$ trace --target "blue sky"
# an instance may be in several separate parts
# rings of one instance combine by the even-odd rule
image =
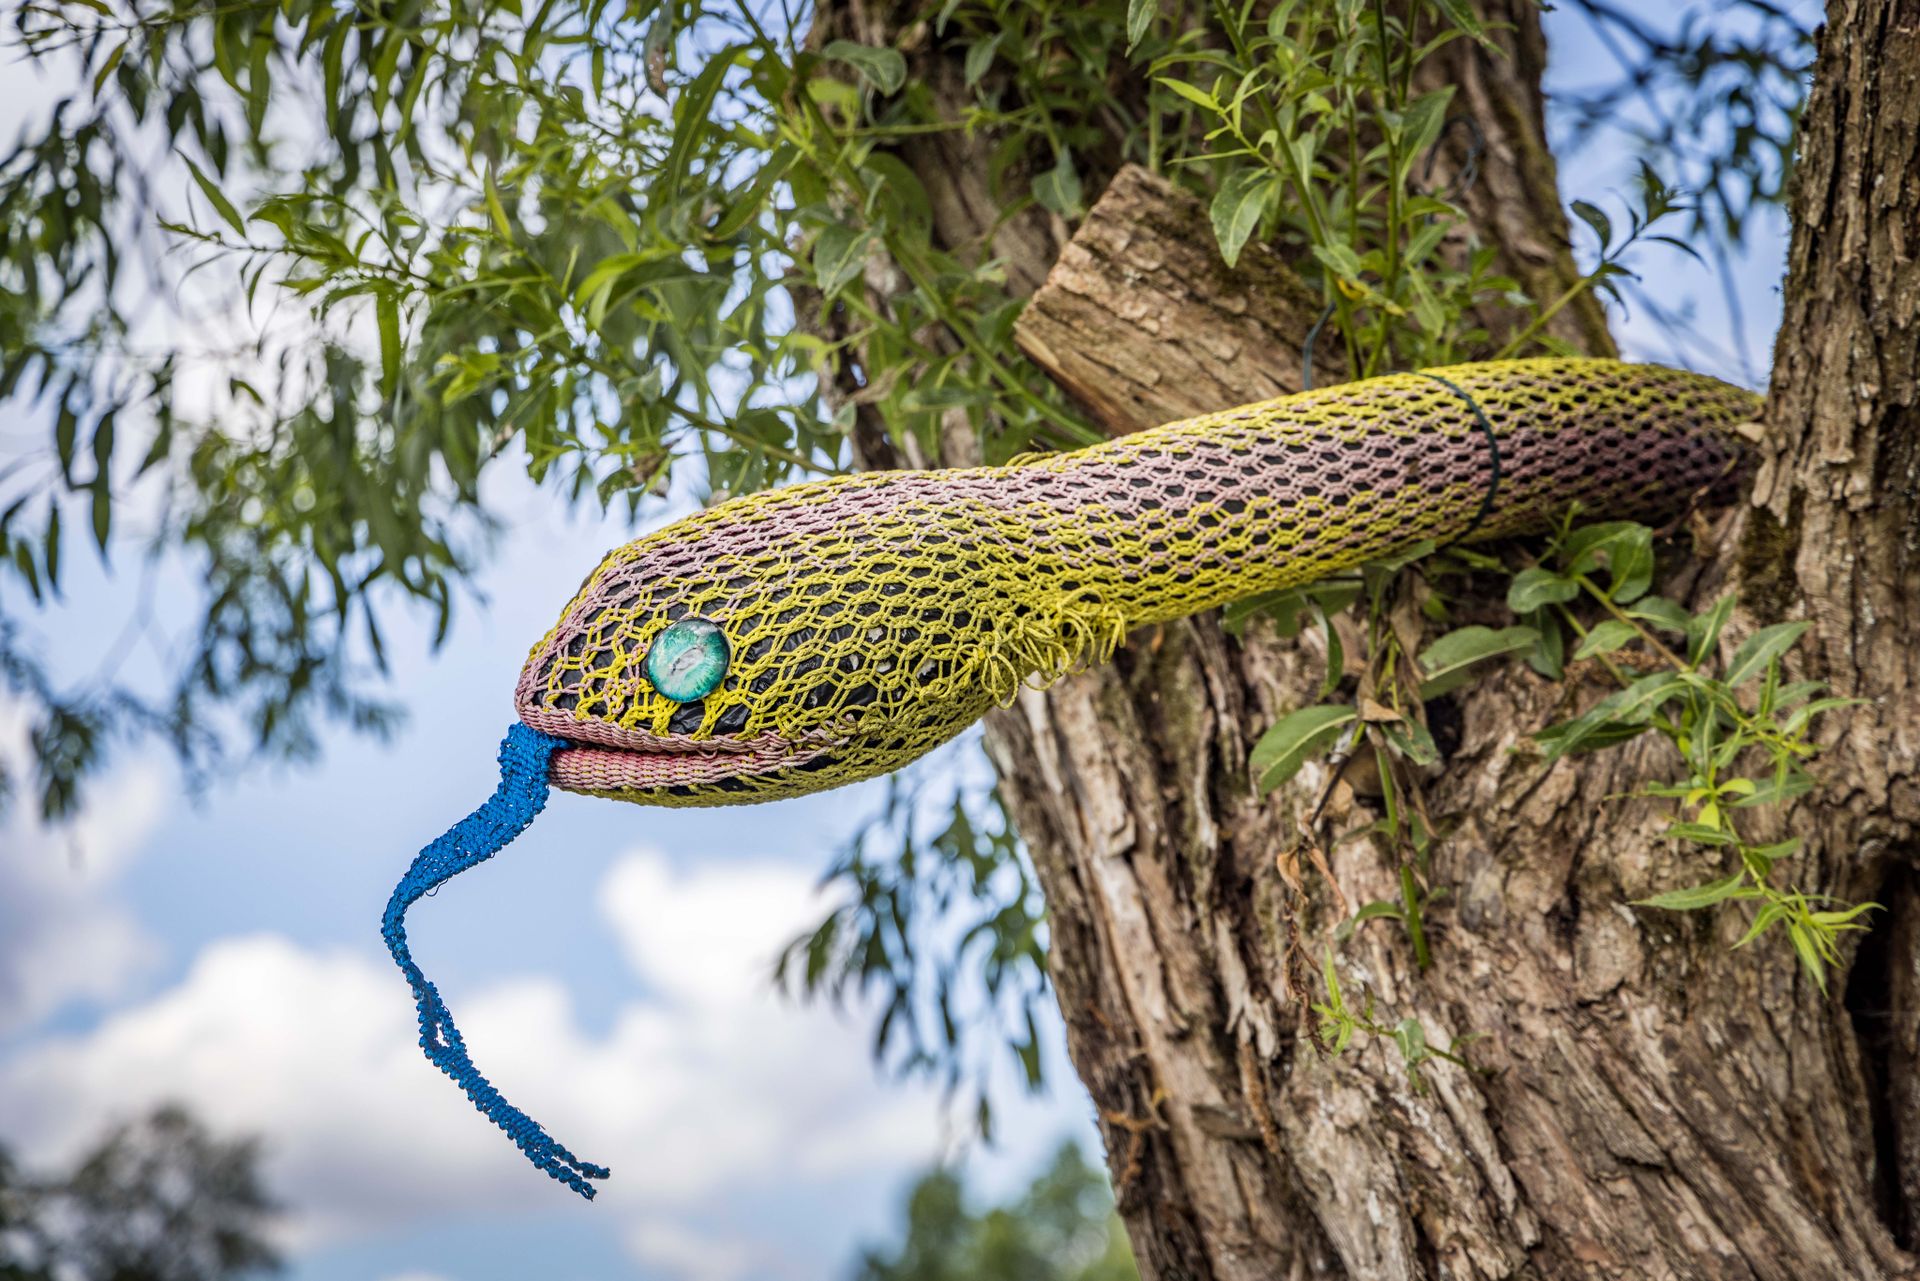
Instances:
[[[444,991],[483,1071],[576,1151],[616,1171],[598,1202],[587,1206],[535,1173],[418,1054],[408,992],[378,942],[379,909],[415,850],[486,796],[520,661],[603,551],[635,533],[622,523],[562,510],[554,497],[502,474],[491,491],[506,528],[449,642],[435,654],[417,621],[390,638],[394,689],[410,723],[390,744],[331,734],[316,765],[247,771],[193,800],[161,754],[121,758],[72,832],[44,833],[16,812],[0,830],[0,1136],[30,1163],[63,1161],[107,1125],[169,1098],[184,1100],[218,1128],[264,1135],[269,1179],[290,1210],[280,1227],[297,1281],[490,1281],[622,1277],[693,1281],[835,1277],[860,1243],[889,1233],[905,1183],[932,1161],[959,1157],[985,1193],[1013,1189],[1065,1135],[1093,1143],[1088,1107],[1048,1027],[1053,1091],[1034,1100],[1004,1082],[999,1147],[969,1145],[933,1090],[884,1082],[868,1061],[868,1016],[790,1004],[768,991],[769,960],[785,940],[822,913],[812,886],[855,819],[879,804],[878,783],[760,808],[649,810],[563,795],[508,853],[421,904],[410,917],[416,954]],[[1755,371],[1742,370],[1720,287],[1704,267],[1659,248],[1638,260],[1661,297],[1690,299],[1688,363],[1743,382],[1764,371],[1777,312],[1785,226],[1769,217],[1733,267]],[[100,660],[126,615],[138,565],[128,553],[112,574],[75,556],[68,604],[38,620],[42,649],[64,670],[83,673]],[[1563,190],[1619,208],[1635,166],[1616,138],[1562,164]],[[1549,15],[1557,86],[1593,84],[1609,67],[1582,24],[1563,12]],[[1674,360],[1673,339],[1644,314],[1626,314],[1617,326],[1630,356]],[[0,134],[47,99],[51,88],[9,70],[0,89]],[[0,408],[0,452],[43,446],[44,424]],[[163,617],[195,590],[178,565],[161,565],[155,583]],[[0,753],[24,751],[19,712],[0,703]]]

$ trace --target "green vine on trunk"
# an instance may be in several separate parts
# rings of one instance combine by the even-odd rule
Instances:
[[[1814,786],[1815,721],[1858,700],[1831,695],[1820,682],[1787,680],[1782,668],[1810,624],[1798,621],[1761,626],[1720,659],[1722,635],[1737,601],[1726,593],[1695,612],[1650,591],[1656,579],[1655,530],[1631,521],[1579,526],[1570,513],[1535,563],[1510,573],[1500,561],[1465,549],[1449,549],[1419,566],[1429,588],[1419,603],[1427,621],[1446,618],[1448,601],[1436,584],[1450,576],[1495,570],[1509,573],[1505,603],[1521,622],[1500,629],[1477,625],[1450,630],[1409,656],[1406,593],[1390,587],[1427,546],[1363,569],[1354,584],[1320,584],[1242,603],[1227,614],[1234,631],[1263,616],[1283,634],[1295,634],[1308,613],[1318,620],[1329,645],[1324,697],[1345,685],[1333,614],[1356,603],[1364,588],[1367,655],[1348,701],[1316,703],[1283,716],[1255,745],[1248,763],[1263,791],[1279,787],[1317,758],[1327,757],[1328,776],[1309,822],[1308,841],[1349,759],[1364,746],[1378,768],[1380,817],[1333,839],[1379,838],[1399,863],[1400,898],[1366,903],[1343,920],[1333,936],[1338,943],[1373,918],[1400,921],[1419,969],[1432,963],[1423,916],[1430,849],[1448,833],[1428,813],[1418,773],[1442,760],[1426,722],[1426,706],[1496,660],[1523,656],[1547,679],[1572,680],[1568,656],[1615,687],[1579,714],[1533,731],[1530,750],[1543,766],[1654,735],[1671,747],[1675,771],[1616,799],[1667,802],[1663,837],[1731,866],[1723,876],[1634,900],[1631,906],[1671,911],[1705,911],[1725,903],[1753,904],[1755,911],[1736,948],[1778,931],[1822,993],[1846,933],[1861,930],[1877,903],[1846,903],[1795,886],[1782,869],[1801,847],[1797,836],[1765,842],[1753,833]],[[1329,997],[1317,1005],[1323,1046],[1338,1053],[1357,1031],[1396,1042],[1414,1076],[1429,1057],[1463,1060],[1437,1051],[1408,1052],[1408,1019],[1389,1026],[1373,1017],[1371,993],[1358,1015],[1339,994],[1331,949],[1322,965]]]

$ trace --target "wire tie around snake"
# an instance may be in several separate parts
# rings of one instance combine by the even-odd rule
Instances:
[[[1301,392],[1308,392],[1314,390],[1314,375],[1313,368],[1315,351],[1322,331],[1335,312],[1335,304],[1329,302],[1309,329],[1302,346],[1302,369]]]
[[[607,1178],[610,1170],[580,1160],[505,1099],[476,1068],[442,998],[411,957],[404,924],[406,909],[459,873],[492,857],[525,830],[544,807],[549,793],[548,771],[552,756],[567,742],[516,722],[499,749],[500,780],[493,794],[473,812],[423,849],[396,886],[383,915],[382,933],[391,954],[410,984],[417,1006],[421,1045],[430,1061],[455,1082],[483,1115],[508,1134],[534,1166],[590,1200],[597,1190],[587,1181]]]
[[[1482,524],[1496,500],[1502,476],[1502,459],[1497,438],[1490,421],[1477,399],[1446,378],[1424,371],[1413,371],[1414,375],[1431,379],[1451,391],[1468,406],[1488,444],[1491,464],[1491,477],[1476,514],[1462,533],[1435,550],[1450,547],[1468,539]],[[1314,352],[1322,329],[1335,312],[1330,303],[1311,326],[1302,347],[1302,392],[1313,390],[1313,366]]]
[[[1422,371],[1414,371],[1415,376],[1431,379],[1450,390],[1470,408],[1487,442],[1490,454],[1491,476],[1480,505],[1472,520],[1463,532],[1435,550],[1453,546],[1466,540],[1477,530],[1491,510],[1496,499],[1502,477],[1502,460],[1497,438],[1489,419],[1476,399],[1453,382],[1439,375]]]

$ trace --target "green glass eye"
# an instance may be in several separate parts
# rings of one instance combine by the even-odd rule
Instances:
[[[644,665],[647,678],[663,697],[679,703],[694,702],[712,692],[726,675],[730,661],[730,648],[719,627],[704,619],[686,618],[672,624],[659,634],[648,651]]]

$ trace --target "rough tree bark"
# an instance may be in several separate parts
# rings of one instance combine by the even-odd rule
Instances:
[[[1244,765],[1253,741],[1279,714],[1313,698],[1323,654],[1254,630],[1243,644],[1205,618],[1136,636],[1114,661],[989,718],[988,748],[1049,897],[1055,981],[1075,1063],[1099,1110],[1119,1202],[1148,1278],[1856,1278],[1910,1276],[1920,1184],[1920,896],[1912,870],[1920,802],[1920,507],[1920,2],[1835,0],[1807,114],[1787,303],[1761,468],[1750,503],[1716,517],[1662,591],[1686,602],[1737,588],[1745,605],[1734,629],[1803,616],[1815,624],[1800,671],[1869,701],[1831,724],[1823,787],[1782,822],[1808,842],[1793,871],[1802,884],[1893,908],[1845,976],[1847,1001],[1817,993],[1778,940],[1730,954],[1745,918],[1737,909],[1682,917],[1627,908],[1629,900],[1721,874],[1714,861],[1663,842],[1655,806],[1608,799],[1672,768],[1659,745],[1641,742],[1548,769],[1510,748],[1601,687],[1547,682],[1515,666],[1450,698],[1456,740],[1425,786],[1435,819],[1452,834],[1435,850],[1428,927],[1436,963],[1420,973],[1400,932],[1375,922],[1340,947],[1342,973],[1440,1040],[1475,1032],[1480,1075],[1442,1067],[1416,1092],[1391,1048],[1371,1043],[1329,1060],[1310,1046],[1299,996],[1333,925],[1357,902],[1397,896],[1395,861],[1365,839],[1338,844],[1327,876],[1288,863],[1298,814],[1326,777],[1310,768],[1291,791],[1256,797]],[[1179,206],[1130,176],[1082,233],[1024,326],[1023,344],[1114,431],[1150,424],[1183,395],[1151,372],[1207,369],[1206,408],[1297,386],[1299,309],[1282,263],[1263,263],[1257,300],[1182,234]],[[1539,32],[1531,7],[1512,0],[1514,61],[1496,64],[1460,41],[1452,74],[1495,128],[1472,203],[1477,226],[1539,297],[1572,271],[1539,118]],[[965,139],[900,152],[935,194],[937,231],[951,247],[977,245],[996,213]],[[994,246],[1028,288],[1043,280],[1068,239],[1057,221],[1034,212],[1003,225]],[[899,9],[887,0],[823,3],[815,39],[899,36]],[[958,99],[952,55],[911,31],[912,65],[948,103]],[[1360,779],[1336,789],[1329,831],[1359,826],[1373,815]],[[1570,310],[1558,333],[1594,351],[1607,346],[1597,313]],[[1182,316],[1177,334],[1137,300],[1144,288]]]
[[[1116,175],[1016,324],[1016,343],[1110,432],[1123,432],[1301,390],[1304,346],[1323,307],[1320,299],[1270,247],[1252,243],[1232,270],[1219,258],[1205,206],[1138,166],[1127,166]],[[1344,375],[1341,353],[1329,342],[1315,360],[1319,381],[1339,381]]]

